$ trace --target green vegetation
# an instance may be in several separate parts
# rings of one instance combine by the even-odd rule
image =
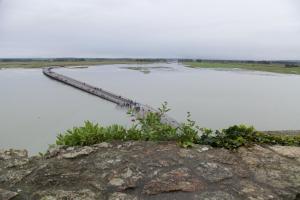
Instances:
[[[275,63],[269,62],[250,62],[252,63],[244,62],[233,62],[227,61],[229,62],[207,61],[188,61],[190,62],[185,62],[183,63],[189,67],[196,68],[212,68],[235,69],[235,68],[248,70],[259,71],[271,72],[275,73],[296,74],[300,74],[300,67],[299,65],[291,64]]]
[[[80,59],[56,59],[34,60],[11,60],[3,59],[1,60],[0,61],[0,69],[3,68],[38,68],[54,66],[89,66],[96,65],[117,64],[132,64],[149,63],[156,62],[156,60],[152,60],[132,59]]]
[[[151,73],[151,70],[154,69],[172,69],[169,67],[155,66],[157,67],[123,67],[126,69],[132,70],[139,71],[145,74],[147,74]]]
[[[5,68],[39,68],[53,66],[91,66],[95,65],[118,64],[141,64],[159,62],[167,62],[167,59],[116,59],[94,58],[55,58],[53,59],[0,59],[0,69]],[[281,61],[228,61],[206,60],[198,60],[182,59],[178,60],[189,67],[196,68],[217,68],[232,69],[236,68],[250,70],[272,72],[277,73],[296,74],[300,74],[300,62],[285,61],[287,62]],[[144,73],[150,73],[151,67],[147,68],[143,67],[129,67],[128,69],[134,70],[138,70]]]
[[[241,146],[249,146],[255,144],[262,144],[277,145],[275,144],[286,146],[300,146],[300,135],[279,135],[262,133],[255,130],[254,127],[250,127],[243,125],[235,125],[221,131],[217,131],[213,132],[213,131],[208,129],[204,129],[204,132],[199,141],[200,144],[205,144],[210,145],[214,147],[221,147],[229,149],[233,149],[237,148]]]
[[[149,68],[139,67],[125,67],[125,69],[133,70],[138,71],[139,71],[145,74],[149,74],[151,72]]]
[[[219,130],[213,131],[210,129],[201,128],[195,124],[195,121],[192,121],[188,112],[187,121],[176,128],[169,125],[161,123],[161,117],[169,111],[165,102],[158,112],[149,112],[145,118],[134,117],[133,111],[129,112],[130,116],[135,118],[132,126],[128,129],[119,125],[114,125],[105,127],[86,121],[83,127],[75,127],[63,134],[59,134],[57,138],[56,144],[60,145],[75,146],[80,146],[91,145],[107,141],[119,140],[124,141],[136,140],[149,141],[175,141],[184,147],[189,147],[195,144],[209,145],[222,148],[233,149],[243,146],[250,146],[254,144],[268,144],[273,145],[277,144],[295,146],[300,146],[300,135],[277,135],[260,133],[253,128],[243,125],[236,125],[220,131]]]

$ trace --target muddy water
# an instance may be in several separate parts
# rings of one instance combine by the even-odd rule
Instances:
[[[168,101],[171,108],[170,115],[180,121],[184,121],[187,111],[191,112],[193,117],[201,126],[213,128],[222,128],[230,125],[243,123],[253,125],[258,129],[265,130],[300,129],[300,76],[235,70],[231,71],[200,69],[191,69],[176,63],[170,64],[128,65],[110,65],[76,69],[56,69],[56,71],[88,83],[152,106],[157,107],[164,101]],[[46,150],[48,144],[54,143],[56,135],[73,126],[82,124],[84,120],[89,120],[106,125],[116,123],[127,125],[131,124],[125,111],[118,109],[115,105],[88,94],[47,78],[42,73],[40,69],[15,69],[11,70],[0,70],[0,148],[24,148],[29,149],[31,153],[35,153]]]

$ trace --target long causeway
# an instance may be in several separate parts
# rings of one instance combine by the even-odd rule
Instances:
[[[52,70],[56,68],[57,67],[48,67],[43,69],[43,74],[49,77],[50,78],[60,82],[68,85],[74,87],[83,91],[99,97],[103,99],[111,102],[119,106],[134,110],[138,116],[144,117],[149,112],[157,112],[157,110],[156,110],[150,106],[139,103],[128,98],[123,97],[120,95],[115,94],[111,92],[88,84],[84,82],[79,81],[67,76],[57,73]],[[161,121],[162,119],[162,123],[165,123],[170,125],[174,127],[178,127],[180,125],[178,122],[167,115],[163,115]]]

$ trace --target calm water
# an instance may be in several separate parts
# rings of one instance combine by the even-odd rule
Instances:
[[[260,130],[300,129],[300,76],[244,71],[237,70],[233,71],[198,69],[190,69],[178,64],[153,64],[149,65],[115,65],[99,66],[81,69],[57,69],[58,72],[136,100],[157,108],[162,102],[167,101],[172,109],[170,115],[179,121],[185,120],[187,110],[191,112],[193,117],[202,127],[217,128],[223,128],[233,124],[243,123],[253,125]],[[76,125],[81,125],[85,119],[106,125],[117,123],[129,126],[130,122],[124,110],[118,109],[115,105],[88,94],[47,78],[42,73],[40,69],[13,69],[11,70],[0,70],[0,148],[25,148],[34,154],[40,151],[46,151],[48,144],[54,143],[57,134]],[[126,67],[143,67],[142,70],[133,70]]]

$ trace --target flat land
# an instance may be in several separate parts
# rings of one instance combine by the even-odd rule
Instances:
[[[253,63],[233,62],[215,62],[204,61],[200,62],[183,62],[186,66],[194,68],[202,68],[229,69],[237,69],[235,68],[241,69],[257,71],[271,72],[275,73],[294,74],[300,74],[300,66],[296,67],[288,67],[287,68],[285,64],[267,64]]]
[[[53,60],[49,59],[41,60],[12,60],[8,61],[0,59],[0,69],[9,68],[40,68],[52,66],[89,66],[98,65],[121,64],[144,64],[158,62],[167,62],[163,59],[143,59],[139,60],[133,59],[97,59],[75,60]],[[204,61],[200,62],[196,61],[180,61],[188,67],[197,68],[225,69],[242,69],[256,71],[260,71],[277,73],[292,74],[300,74],[300,64],[294,65],[289,65],[277,63],[266,64],[262,63],[253,63],[224,61]],[[139,70],[139,68],[133,67],[129,69]]]
[[[3,68],[40,68],[52,66],[87,66],[98,65],[117,64],[134,64],[151,63],[155,61],[147,61],[127,60],[99,60],[75,61],[59,61],[43,60],[41,61],[35,60],[33,61],[0,61],[0,69]]]

